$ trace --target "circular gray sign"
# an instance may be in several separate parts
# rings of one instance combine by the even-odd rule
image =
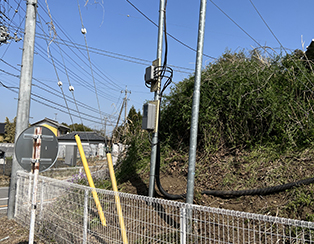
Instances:
[[[29,172],[32,170],[32,165],[33,159],[32,161],[33,149],[33,143],[35,135],[35,129],[38,127],[42,127],[41,144],[40,152],[39,169],[39,173],[48,170],[55,162],[57,158],[58,152],[58,143],[57,139],[55,135],[51,130],[46,127],[42,126],[33,126],[33,127],[28,128],[21,133],[18,138],[15,144],[15,153],[17,160],[23,169]]]

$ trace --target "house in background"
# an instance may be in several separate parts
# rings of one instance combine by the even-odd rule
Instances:
[[[5,131],[5,124],[7,123],[0,123],[0,142],[3,142],[4,141]]]
[[[57,137],[68,133],[70,130],[70,128],[57,122],[57,121],[47,118],[44,119],[39,121],[35,123],[31,124],[31,126],[35,126],[37,125],[44,126],[51,130]]]
[[[58,157],[65,158],[65,164],[72,166],[75,166],[77,157],[77,146],[75,138],[75,135],[78,134],[82,143],[83,148],[86,157],[93,157],[97,156],[101,157],[105,156],[104,147],[105,149],[105,138],[99,135],[95,132],[89,132],[73,132],[63,135],[57,137],[59,145],[59,152]]]
[[[5,133],[5,127],[6,123],[0,123],[0,151],[4,152],[5,153],[5,157],[13,157],[14,153],[14,143],[4,143]]]

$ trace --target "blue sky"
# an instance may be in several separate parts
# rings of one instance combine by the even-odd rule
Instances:
[[[51,56],[55,62],[58,75],[63,84],[63,88],[72,115],[78,115],[75,100],[78,105],[84,124],[92,128],[101,129],[104,125],[100,122],[100,118],[94,84],[95,81],[102,117],[107,117],[107,131],[111,131],[119,113],[126,86],[128,91],[128,109],[132,106],[141,111],[143,103],[155,97],[145,86],[143,78],[145,69],[157,56],[157,28],[125,0],[109,1],[105,0],[96,2],[91,0],[85,5],[85,1],[79,0],[83,23],[87,31],[86,37],[93,66],[94,81],[91,72],[85,44],[84,36],[81,32],[82,24],[80,18],[77,1],[47,0],[57,35],[53,42],[49,36],[50,30],[48,23],[50,21],[45,0],[39,0],[35,47],[32,94],[37,101],[31,101],[30,124],[46,117],[70,124],[72,123],[59,87],[57,75],[51,62]],[[249,51],[261,45],[266,45],[280,52],[281,46],[267,28],[249,0],[241,1],[216,1],[207,1],[204,51],[203,66],[215,61],[207,56],[218,58],[228,49],[232,51],[242,50]],[[263,1],[251,0],[287,52],[297,49],[306,48],[314,37],[313,25],[311,16],[314,8],[314,1],[309,0]],[[13,42],[9,44],[1,44],[0,49],[0,81],[11,89],[0,86],[0,121],[4,121],[6,117],[13,119],[16,115],[18,91],[20,66],[21,60],[23,41]],[[176,38],[196,50],[200,1],[169,1],[167,7],[167,31]],[[168,36],[168,65],[175,68],[173,82],[178,82],[192,74],[195,67],[196,53]],[[9,0],[1,8],[10,19],[5,22],[11,33],[17,32],[18,36],[22,36],[26,5],[25,1]],[[132,3],[154,22],[158,24],[159,0],[131,0]],[[75,102],[68,89],[69,83],[74,87]],[[80,117],[72,117],[74,123],[81,123]],[[234,23],[235,22],[250,35],[250,37]],[[50,54],[46,51],[49,42]]]

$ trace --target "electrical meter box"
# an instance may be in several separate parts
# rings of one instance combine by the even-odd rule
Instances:
[[[156,115],[156,104],[151,102],[152,103],[147,103],[143,105],[143,114],[142,125],[142,129],[147,130],[153,130],[155,129]]]

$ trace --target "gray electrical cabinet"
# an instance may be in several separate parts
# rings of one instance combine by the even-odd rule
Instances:
[[[143,105],[143,114],[142,125],[142,129],[147,130],[153,130],[155,129],[156,111],[156,105],[154,102],[150,102]]]
[[[75,145],[66,145],[65,161],[65,165],[66,164],[70,166],[76,166],[77,156],[77,146]]]

